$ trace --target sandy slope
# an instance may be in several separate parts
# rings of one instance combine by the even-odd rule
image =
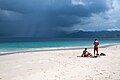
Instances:
[[[107,56],[95,58],[84,58],[78,57],[76,56],[80,56],[82,52],[82,50],[65,50],[55,51],[37,52],[31,52],[23,53],[8,55],[0,56],[0,80],[120,80],[120,45],[116,45],[114,46],[113,46],[105,48],[100,48],[100,53],[103,52],[107,54]],[[93,50],[91,49],[87,50],[92,53],[93,53]]]

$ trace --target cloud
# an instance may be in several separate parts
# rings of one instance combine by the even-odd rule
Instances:
[[[14,36],[33,37],[54,37],[60,34],[64,31],[73,31],[76,29],[89,30],[89,28],[91,27],[92,30],[98,30],[98,28],[94,27],[92,27],[91,26],[98,25],[99,21],[101,21],[106,18],[109,18],[107,17],[105,15],[103,19],[102,14],[108,14],[108,13],[106,12],[111,10],[108,9],[111,8],[109,4],[108,6],[108,0],[11,0],[13,1],[5,0],[0,0],[0,15],[1,13],[0,20],[0,36]],[[107,29],[106,27],[103,29]],[[109,13],[110,16],[110,12]]]
[[[71,28],[74,30],[78,30],[78,29],[86,31],[95,31],[110,30],[117,30],[118,29],[119,31],[120,27],[120,23],[119,25],[120,18],[120,14],[119,16],[120,12],[120,4],[119,6],[120,2],[119,0],[110,0],[112,1],[108,0],[107,0],[107,4],[109,8],[109,9],[104,12],[101,12],[97,14],[95,13],[91,14],[93,15],[88,18],[82,18],[84,19],[78,18],[80,19],[80,23],[76,24]],[[81,21],[82,19],[82,23]]]
[[[120,31],[120,29],[118,28],[112,28],[110,29],[106,30],[108,31]]]
[[[0,20],[4,20],[2,21],[6,20],[7,20],[7,21],[20,19],[23,15],[20,13],[8,10],[4,10],[0,9]]]
[[[72,0],[72,4],[75,5],[83,5],[84,7],[85,3],[83,1],[79,0]]]

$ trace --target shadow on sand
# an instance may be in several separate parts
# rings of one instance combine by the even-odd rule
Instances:
[[[84,57],[78,56],[76,57],[85,58],[97,58],[101,56],[94,56]]]

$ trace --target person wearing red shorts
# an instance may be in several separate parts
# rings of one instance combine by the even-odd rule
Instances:
[[[95,52],[97,52],[96,55],[100,55],[98,53],[98,48],[99,42],[96,38],[94,41],[94,55],[95,57]]]

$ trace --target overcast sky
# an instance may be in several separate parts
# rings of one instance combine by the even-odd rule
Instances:
[[[0,36],[5,37],[3,36],[8,36],[13,37],[11,36],[32,37],[52,37],[60,34],[63,32],[70,33],[68,32],[73,32],[77,30],[90,31],[95,31],[110,30],[108,31],[115,30],[120,30],[120,4],[120,0],[0,0]]]

